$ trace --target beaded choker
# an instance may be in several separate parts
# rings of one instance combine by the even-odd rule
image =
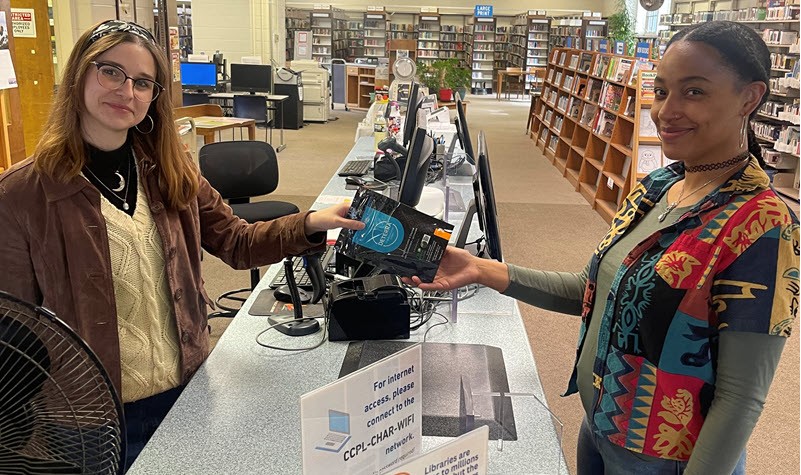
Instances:
[[[693,166],[689,166],[685,167],[685,171],[692,173],[697,172],[717,170],[724,169],[728,168],[742,161],[746,158],[750,156],[750,152],[746,151],[728,160],[721,162],[709,164],[702,164]]]

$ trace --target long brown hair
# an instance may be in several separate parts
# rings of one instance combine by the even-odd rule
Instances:
[[[195,198],[198,188],[198,169],[184,150],[177,133],[171,101],[171,82],[166,55],[156,45],[136,35],[126,32],[116,32],[108,34],[90,43],[90,37],[97,24],[79,38],[66,64],[61,84],[56,94],[44,132],[38,143],[33,156],[35,169],[59,181],[66,182],[78,175],[87,161],[86,145],[81,132],[81,113],[85,111],[84,94],[84,85],[88,74],[95,74],[96,67],[91,63],[102,53],[122,43],[129,42],[142,46],[150,52],[156,64],[156,81],[165,88],[150,105],[148,112],[153,121],[153,131],[145,135],[133,129],[129,132],[134,150],[152,159],[156,165],[156,171],[159,175],[159,185],[167,203],[174,208],[182,208]],[[141,126],[146,129],[148,120]]]

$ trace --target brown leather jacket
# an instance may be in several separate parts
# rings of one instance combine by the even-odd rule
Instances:
[[[78,176],[66,183],[60,183],[35,171],[29,158],[0,175],[0,289],[31,303],[47,307],[83,337],[104,365],[118,391],[121,387],[120,354],[116,308],[106,227],[100,208],[101,194],[85,178]],[[280,261],[285,255],[297,255],[324,244],[325,233],[313,234],[311,243],[304,232],[305,212],[268,222],[249,224],[233,215],[230,208],[205,179],[201,178],[197,200],[183,210],[168,209],[157,184],[154,160],[140,157],[141,178],[155,223],[162,239],[169,286],[173,299],[180,346],[183,383],[187,382],[208,355],[207,304],[211,303],[204,290],[201,275],[201,247],[236,269],[246,269]]]

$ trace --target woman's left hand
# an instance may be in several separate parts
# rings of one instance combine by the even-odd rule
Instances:
[[[343,228],[356,230],[360,230],[364,228],[365,224],[361,221],[345,218],[349,208],[349,203],[344,203],[336,205],[308,214],[305,220],[305,231],[307,235],[313,234],[317,232],[326,231],[330,229]]]

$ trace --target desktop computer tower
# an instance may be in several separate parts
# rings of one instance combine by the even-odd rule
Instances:
[[[304,121],[302,91],[302,84],[300,80],[300,75],[291,74],[294,79],[291,82],[280,80],[277,74],[274,85],[274,94],[279,95],[285,95],[289,98],[283,102],[283,114],[276,114],[276,126],[279,128],[296,130],[302,128]],[[285,70],[283,74],[289,74]]]

